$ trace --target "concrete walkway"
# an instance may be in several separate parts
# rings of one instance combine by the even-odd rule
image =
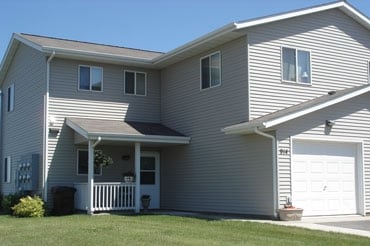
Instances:
[[[352,215],[350,216],[336,216],[314,217],[308,217],[304,218],[300,221],[284,221],[262,220],[247,220],[247,221],[263,223],[267,223],[286,226],[290,226],[299,227],[316,230],[320,230],[329,232],[333,232],[350,234],[362,236],[370,238],[370,216],[366,216]]]

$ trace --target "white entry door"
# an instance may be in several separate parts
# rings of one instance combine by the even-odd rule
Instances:
[[[141,160],[140,167],[141,165],[140,175],[141,191],[141,195],[145,194],[150,195],[151,199],[150,205],[149,209],[159,209],[160,207],[160,157],[158,152],[141,152]]]
[[[293,206],[304,208],[304,215],[329,215],[354,214],[357,212],[356,199],[356,177],[355,173],[356,163],[356,145],[347,143],[322,142],[316,141],[304,141],[301,140],[293,142],[293,150],[291,170],[292,180],[292,196]]]

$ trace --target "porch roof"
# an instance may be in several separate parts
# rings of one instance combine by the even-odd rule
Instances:
[[[96,140],[99,138],[104,141],[138,142],[153,143],[182,144],[188,144],[190,141],[190,137],[188,137],[159,123],[136,122],[130,121],[109,120],[80,118],[66,118],[66,124],[70,127],[77,133],[88,140]]]
[[[240,123],[223,128],[222,131],[227,134],[246,134],[253,133],[254,129],[265,130],[271,129],[276,126],[305,115],[350,99],[361,95],[370,92],[370,85],[366,85],[349,88],[337,91],[331,91],[324,95],[313,99],[266,115],[252,120],[247,122]]]

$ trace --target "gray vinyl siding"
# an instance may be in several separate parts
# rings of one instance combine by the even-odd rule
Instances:
[[[191,137],[191,143],[188,145],[163,148],[161,154],[161,208],[173,209],[268,215],[272,217],[273,203],[272,192],[271,143],[269,139],[257,136],[230,136],[221,132],[221,128],[247,119],[248,111],[247,56],[246,38],[244,37],[166,68],[162,72],[162,85],[161,118],[163,124]],[[221,51],[222,75],[221,86],[201,91],[200,86],[200,58],[216,51]]]
[[[3,182],[3,166],[4,162],[3,158],[7,156],[11,156],[11,183],[2,183],[2,190],[5,194],[12,193],[17,191],[15,184],[15,175],[17,167],[23,156],[31,154],[40,154],[40,161],[39,165],[40,179],[39,191],[41,191],[42,159],[43,141],[43,132],[44,98],[46,83],[46,57],[41,53],[20,43],[2,85],[3,97],[2,111],[3,113],[3,126],[1,134],[3,138],[1,169],[1,182]],[[14,111],[7,113],[7,88],[14,83],[15,89]]]
[[[51,67],[50,96],[49,105],[49,115],[55,117],[56,121],[55,127],[61,131],[57,134],[49,134],[49,151],[48,155],[49,161],[49,183],[48,181],[49,192],[51,187],[58,185],[65,185],[70,186],[77,182],[87,182],[87,176],[81,176],[77,175],[77,150],[87,148],[87,146],[79,145],[75,145],[75,134],[73,130],[65,125],[65,117],[78,117],[111,120],[122,120],[148,122],[160,122],[160,94],[159,71],[106,64],[92,63],[84,61],[80,61],[60,59],[55,58],[52,62]],[[122,174],[127,167],[119,157],[128,152],[133,156],[131,147],[111,147],[100,144],[97,148],[107,149],[108,153],[112,151],[114,160],[116,164],[110,167],[103,168],[103,175],[95,178],[95,182],[115,182],[122,181]],[[78,90],[78,65],[87,65],[103,67],[103,92],[98,92],[82,91]],[[146,72],[147,76],[147,96],[142,96],[124,95],[124,69]]]
[[[338,138],[344,138],[348,140],[358,139],[362,141],[364,145],[363,149],[365,188],[365,209],[368,214],[370,211],[370,138],[370,115],[369,110],[370,92],[364,95],[338,104],[334,106],[316,112],[289,122],[283,125],[278,127],[277,136],[279,143],[278,149],[291,149],[291,137],[297,136],[304,137],[319,137],[323,139]],[[286,195],[291,193],[290,164],[290,155],[278,155],[279,166],[280,192],[280,203],[284,204]],[[336,122],[330,131],[325,126],[325,119],[333,120]]]
[[[250,97],[250,118],[253,119],[284,108],[322,95],[331,90],[342,89],[368,83],[368,62],[370,54],[370,32],[339,10],[331,10],[305,16],[284,20],[251,28],[247,31],[249,47]],[[281,47],[288,47],[307,50],[311,51],[311,59],[312,85],[303,85],[281,81]]]

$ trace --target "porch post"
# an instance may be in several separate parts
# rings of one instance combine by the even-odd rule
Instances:
[[[140,143],[135,143],[135,173],[136,177],[135,188],[135,212],[138,213],[140,212],[140,206],[141,208],[140,199],[140,192],[141,194],[140,185],[140,163],[141,151],[141,147]]]
[[[92,140],[89,140],[88,143],[88,197],[88,203],[87,201],[88,207],[88,214],[93,214],[93,197],[94,177],[94,144]]]

